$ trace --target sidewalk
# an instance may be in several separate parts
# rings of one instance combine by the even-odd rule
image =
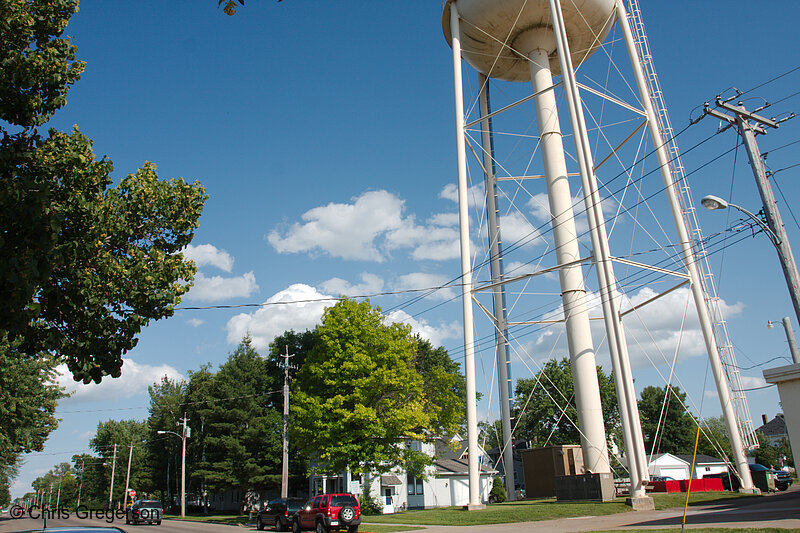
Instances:
[[[788,491],[757,498],[745,498],[729,500],[724,502],[699,506],[690,506],[687,512],[686,529],[695,528],[779,528],[800,530],[800,486],[792,486]],[[425,528],[432,533],[510,533],[534,531],[561,532],[565,533],[591,531],[680,528],[683,515],[683,508],[654,511],[622,513],[604,516],[589,516],[545,521],[469,526],[413,526]],[[368,524],[364,524],[363,528],[368,529]]]

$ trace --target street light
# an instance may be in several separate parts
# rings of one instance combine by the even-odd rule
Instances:
[[[726,209],[730,207],[734,208],[745,214],[751,219],[758,224],[761,229],[768,235],[774,246],[780,247],[781,243],[781,240],[763,221],[748,210],[743,207],[736,204],[730,203],[719,197],[712,195],[707,195],[701,200],[701,204],[707,209],[714,210]]]
[[[185,505],[186,501],[185,492],[185,467],[186,445],[186,439],[190,437],[191,430],[187,427],[186,423],[188,420],[184,413],[184,418],[182,420],[182,435],[172,431],[164,430],[158,430],[156,434],[167,434],[167,433],[177,436],[182,442],[182,453],[181,482],[181,517],[185,519]]]

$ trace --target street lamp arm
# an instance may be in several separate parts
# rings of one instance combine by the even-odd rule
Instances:
[[[733,203],[729,203],[728,205],[738,210],[746,215],[758,224],[764,231],[769,237],[773,244],[777,247],[781,245],[781,239],[759,218],[748,210],[743,207]]]
[[[157,434],[166,434],[168,433],[174,435],[180,439],[183,439],[183,437],[179,434],[175,432],[167,430],[159,430],[158,429]]]
[[[701,203],[706,209],[713,210],[725,209],[730,207],[734,208],[743,213],[755,222],[768,236],[775,247],[779,248],[782,243],[781,239],[772,230],[772,229],[759,218],[751,212],[745,208],[736,204],[728,202],[721,198],[711,195],[706,195],[701,201]]]

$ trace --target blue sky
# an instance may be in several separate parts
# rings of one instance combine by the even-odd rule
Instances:
[[[235,17],[226,17],[213,1],[84,2],[68,28],[88,68],[50,125],[65,130],[76,124],[93,140],[96,153],[113,159],[117,179],[152,160],[162,178],[181,177],[202,182],[210,195],[190,254],[200,266],[197,285],[181,305],[202,306],[308,300],[340,294],[402,293],[371,299],[459,357],[463,354],[459,288],[447,288],[413,304],[406,290],[436,286],[456,278],[460,272],[453,186],[456,180],[451,51],[442,36],[440,2],[329,2],[249,0]],[[146,329],[137,348],[128,354],[121,379],[79,389],[59,406],[60,428],[52,434],[43,453],[29,455],[11,494],[22,495],[36,476],[86,448],[99,420],[147,417],[147,386],[164,374],[177,378],[205,363],[221,364],[246,331],[262,346],[283,330],[312,328],[326,303],[314,301],[298,306],[183,311]],[[654,59],[675,129],[683,130],[693,109],[730,86],[748,90],[798,66],[795,33],[800,7],[793,2],[772,2],[756,8],[750,1],[642,4]],[[729,312],[728,324],[746,386],[763,386],[760,369],[787,362],[788,349],[780,328],[767,330],[766,321],[794,315],[774,252],[764,235],[742,239],[739,233],[711,261]],[[714,193],[758,212],[759,202],[743,150],[700,168],[734,146],[737,137],[730,131],[713,137],[684,157],[696,200]],[[628,326],[641,348],[632,347],[637,386],[664,385],[657,370],[638,354],[659,343],[667,354],[682,319],[686,298],[678,294],[654,307],[646,329]],[[704,356],[689,316],[676,371],[704,417],[720,414]],[[546,357],[566,355],[556,328],[528,334],[520,350],[537,355],[514,361],[514,377],[528,377]],[[797,145],[779,148],[800,138],[798,119],[758,139],[773,171],[798,163]],[[775,111],[798,111],[800,72],[794,72],[746,94],[777,102]],[[497,416],[491,349],[483,346],[479,354],[479,387],[488,399],[479,408],[482,418]],[[788,210],[799,193],[796,167],[775,174],[786,201],[779,199],[790,238],[797,242],[798,225]],[[754,422],[781,411],[775,388],[747,393]],[[718,122],[709,118],[683,132],[678,141],[684,153],[714,133]],[[735,213],[702,212],[698,213],[705,234],[719,233],[739,218]],[[534,260],[546,250],[546,230],[541,244],[522,247],[507,257],[507,267]],[[558,311],[552,284],[543,283],[541,301],[532,296],[527,309],[541,307],[541,316]],[[526,233],[525,226],[509,211],[507,243]],[[547,215],[537,208],[534,190],[526,214],[535,228]],[[669,234],[675,233],[657,198],[653,210]],[[528,88],[498,86],[498,103]],[[630,217],[619,217],[620,234],[633,227]],[[637,287],[628,296],[643,299],[649,287]],[[474,72],[465,67],[468,87],[475,87]],[[483,321],[478,336],[492,334]]]

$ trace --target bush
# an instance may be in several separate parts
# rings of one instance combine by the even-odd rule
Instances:
[[[500,503],[505,502],[507,497],[502,478],[496,476],[494,479],[492,488],[489,495],[489,503]]]
[[[374,498],[371,496],[369,484],[365,483],[364,486],[364,491],[360,499],[360,509],[362,514],[369,515],[378,515],[382,514],[383,506],[379,499]]]

